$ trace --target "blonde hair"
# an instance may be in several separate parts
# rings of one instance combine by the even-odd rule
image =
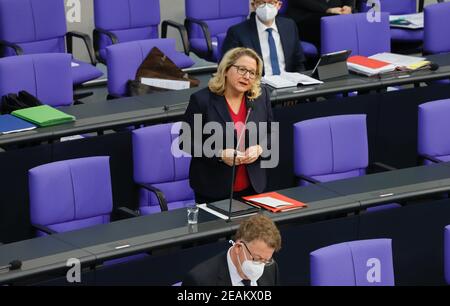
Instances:
[[[262,61],[256,52],[251,49],[247,48],[240,47],[229,50],[223,57],[218,66],[217,72],[214,75],[210,80],[208,84],[210,90],[214,93],[218,95],[224,95],[225,90],[226,86],[226,74],[233,64],[234,66],[237,60],[243,56],[247,56],[254,59],[257,63],[257,67],[256,76],[250,89],[246,94],[248,99],[253,100],[257,98],[261,95],[261,87],[260,87],[263,65]]]
[[[242,222],[236,234],[235,239],[238,240],[242,240],[246,242],[250,242],[256,240],[260,240],[266,243],[269,247],[274,249],[275,251],[279,251],[281,248],[281,236],[279,230],[271,219],[261,214],[257,214]]]

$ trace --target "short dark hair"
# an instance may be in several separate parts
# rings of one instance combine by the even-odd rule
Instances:
[[[250,242],[256,240],[260,240],[266,243],[270,247],[277,251],[281,250],[281,236],[279,230],[271,219],[261,214],[257,214],[242,222],[235,236],[236,240],[242,240],[246,242]]]

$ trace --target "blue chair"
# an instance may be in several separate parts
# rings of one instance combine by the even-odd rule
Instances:
[[[385,12],[391,15],[396,15],[413,14],[417,12],[417,0],[380,0],[380,7],[382,12]],[[392,41],[397,42],[422,42],[424,37],[424,33],[423,29],[414,29],[412,30],[408,29],[390,28],[391,36]],[[371,7],[367,5],[367,0],[360,1],[360,12],[367,12]]]
[[[321,43],[322,47],[321,52],[323,54],[335,52],[343,50],[351,50],[353,55],[371,56],[377,53],[391,51],[391,38],[389,20],[387,13],[381,13],[381,22],[369,22],[365,13],[357,13],[355,14],[322,17],[321,22]]]
[[[95,28],[93,32],[95,53],[98,60],[103,63],[107,63],[107,53],[106,48],[111,45],[134,41],[153,39],[159,39],[158,29],[160,22],[160,4],[159,0],[94,0],[94,4]],[[183,25],[172,21],[162,21],[162,38],[167,38],[167,30],[170,25],[179,31],[182,41],[184,49],[184,53],[188,54],[189,48],[186,30]],[[184,54],[176,51],[175,47],[171,53],[173,60],[178,64],[180,68],[186,68],[192,66],[193,62],[184,60]]]
[[[72,231],[92,226],[109,223],[111,214],[113,210],[113,203],[109,162],[109,156],[98,156],[54,162],[35,167],[29,170],[30,217],[32,225],[37,231],[37,236],[48,235],[64,232]],[[108,265],[146,257],[148,254],[139,254],[104,262]],[[122,207],[117,210],[129,216],[138,216],[134,212]]]
[[[450,130],[450,120],[448,120],[450,113],[450,99],[444,99],[421,104],[418,108],[418,154],[425,160],[425,164],[444,162],[450,161],[450,139],[442,136],[442,132]]]
[[[444,3],[431,4],[425,7],[424,12],[424,53],[429,54],[434,54],[450,52],[450,42],[448,38],[448,34],[450,30],[450,27],[448,21],[450,17],[450,5],[449,1]]]
[[[311,286],[394,286],[395,282],[393,266],[391,239],[370,239],[368,240],[363,240],[347,242],[336,244],[319,249],[310,253],[310,260]]]
[[[424,10],[424,37],[423,54],[437,54],[450,52],[450,43],[447,37],[447,34],[450,29],[448,22],[450,15],[450,3],[446,2],[447,3],[439,3],[426,6]],[[450,84],[450,79],[444,79],[433,82],[431,83],[445,84]]]
[[[71,55],[62,53],[51,53],[47,54],[37,54],[0,58],[0,97],[10,93],[17,93],[24,90],[38,98],[42,103],[57,107],[71,105],[73,102],[73,90],[71,68]]]
[[[64,0],[0,0],[0,45],[4,49],[3,56],[44,53],[66,53],[65,41],[67,44],[67,51],[72,54],[73,46],[73,38],[79,38],[83,40],[90,57],[91,63],[88,63],[74,59],[72,69],[73,84],[78,85],[102,76],[102,72],[95,67],[96,63],[89,36],[85,34],[72,31],[67,33],[64,4]]]
[[[359,114],[357,115],[342,115],[317,118],[294,123],[294,173],[299,180],[298,185],[306,185],[312,183],[326,182],[365,175],[369,165],[368,145],[366,121],[366,114]],[[367,211],[373,212],[377,210],[400,207],[398,203],[393,203],[368,208]],[[377,166],[385,170],[389,170],[392,168],[380,163],[375,163],[369,166]]]
[[[181,154],[186,154],[178,148],[178,142],[177,140],[180,128],[180,123],[172,124],[173,123],[150,126],[132,131],[133,153],[134,181],[140,186],[140,208],[141,214],[148,214],[185,207],[195,202],[194,193],[189,184],[189,169],[191,157],[181,156],[174,156],[174,153]]]
[[[36,167],[29,170],[30,214],[32,224],[40,230],[48,234],[59,232],[64,232],[109,222],[113,206],[109,162],[109,156],[99,156],[54,162]]]
[[[450,285],[450,225],[449,225],[445,227],[444,232],[444,267],[445,279],[448,285],[449,283]]]
[[[186,13],[185,26],[188,32],[190,46],[190,50],[200,57],[208,61],[216,62],[220,60],[221,56],[221,48],[219,48],[219,42],[220,36],[224,38],[229,27],[245,20],[249,13],[249,2],[240,0],[209,0],[206,2],[203,0],[185,0],[185,7]]]

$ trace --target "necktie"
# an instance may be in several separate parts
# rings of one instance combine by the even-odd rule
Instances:
[[[280,70],[278,60],[277,51],[274,39],[272,33],[273,29],[271,28],[266,29],[266,30],[268,33],[268,39],[270,55],[270,59],[272,68],[272,71],[273,75],[280,75]]]
[[[242,282],[244,285],[245,286],[251,286],[251,280],[249,280],[243,279]]]

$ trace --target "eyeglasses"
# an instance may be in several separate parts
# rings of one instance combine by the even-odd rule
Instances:
[[[255,258],[249,249],[244,241],[242,241],[242,243],[245,247],[252,258],[253,263],[255,264],[269,266],[274,263],[274,262],[273,258],[267,259],[269,260],[261,259],[255,259]]]
[[[274,8],[279,2],[280,1],[271,1],[267,2],[259,1],[255,1],[255,6],[258,7],[264,8],[267,4],[270,8]]]
[[[249,70],[242,66],[234,65],[231,66],[235,67],[238,73],[239,74],[243,76],[244,76],[248,73],[250,79],[255,79],[257,75],[257,73],[255,71]]]

